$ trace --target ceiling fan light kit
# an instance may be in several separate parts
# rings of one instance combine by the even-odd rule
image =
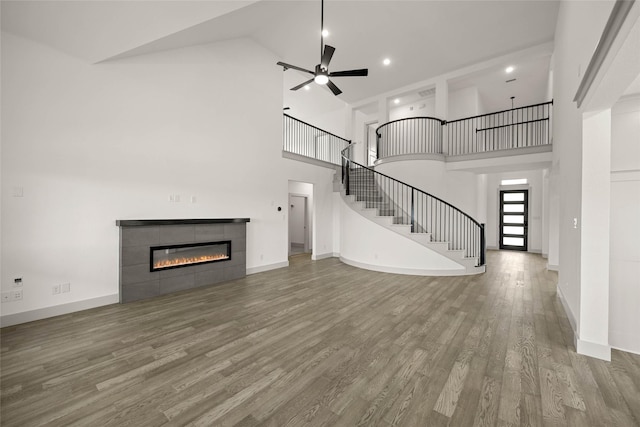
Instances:
[[[322,85],[326,85],[336,96],[343,92],[329,79],[335,77],[347,77],[368,76],[368,69],[359,69],[333,72],[329,72],[329,64],[335,51],[334,47],[328,45],[324,45],[324,26],[323,22],[324,10],[324,0],[321,0],[321,57],[320,64],[316,65],[314,72],[307,69],[289,64],[279,61],[277,65],[282,66],[284,71],[289,69],[293,69],[313,75],[314,77],[292,88],[292,92],[298,90],[313,82]]]

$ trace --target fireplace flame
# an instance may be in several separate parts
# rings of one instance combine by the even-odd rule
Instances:
[[[229,256],[224,254],[215,254],[213,255],[206,255],[195,257],[185,257],[166,260],[162,260],[154,262],[154,269],[158,269],[170,267],[178,266],[201,263],[204,262],[220,260],[229,258]]]

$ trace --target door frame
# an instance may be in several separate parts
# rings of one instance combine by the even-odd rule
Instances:
[[[304,235],[303,250],[305,254],[310,252],[310,246],[309,213],[309,195],[300,193],[289,193],[288,202],[289,217],[288,226],[289,235],[288,240],[288,256],[292,255],[291,254],[292,235],[291,228],[291,217],[290,212],[292,204],[292,197],[299,197],[303,198],[304,202],[303,222],[304,230]]]
[[[367,166],[374,166],[369,164],[369,128],[373,125],[378,125],[379,121],[377,120],[372,120],[374,121],[369,121],[364,123],[365,156],[365,161]],[[377,134],[375,138],[376,140],[376,158],[377,156]]]
[[[530,188],[513,188],[505,189],[501,187],[498,192],[499,208],[498,207],[499,217],[498,240],[498,248],[501,250],[507,250],[528,251],[529,217],[528,213],[529,209],[529,196]],[[503,202],[503,193],[524,193],[524,222],[523,224],[504,223],[504,217],[505,213],[503,209],[505,202]],[[503,235],[503,226],[524,226],[524,244],[522,247],[518,246],[503,245],[503,237],[522,237],[519,235]],[[522,204],[523,202],[506,202],[506,204]]]

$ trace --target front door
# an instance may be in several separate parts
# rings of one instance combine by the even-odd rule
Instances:
[[[527,251],[528,235],[528,190],[506,190],[500,192],[500,249],[516,250]]]

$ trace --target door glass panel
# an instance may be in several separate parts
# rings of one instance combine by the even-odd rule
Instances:
[[[524,204],[506,204],[508,205],[504,205],[504,212],[513,213],[519,213],[524,212]]]
[[[524,224],[524,215],[504,215],[503,218],[503,222],[507,224]]]
[[[503,234],[505,234],[524,235],[524,227],[514,226],[504,226],[503,229]]]
[[[503,237],[503,245],[512,246],[523,246],[524,244],[524,238],[518,237]]]
[[[524,193],[503,193],[503,201],[509,201],[507,202],[516,201],[524,201]]]

